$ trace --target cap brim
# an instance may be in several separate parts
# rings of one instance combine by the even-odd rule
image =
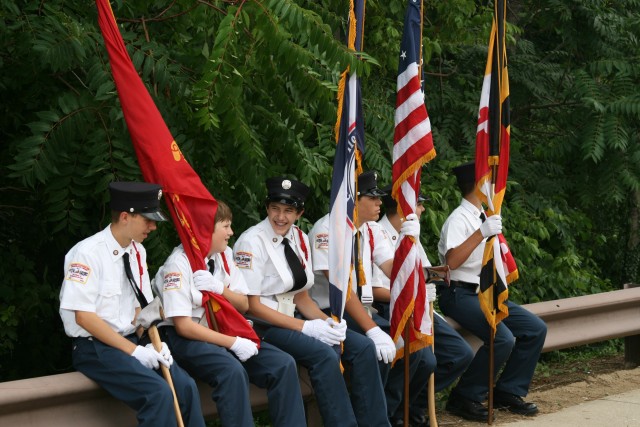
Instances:
[[[286,197],[279,196],[275,195],[276,196],[271,196],[267,197],[267,202],[270,202],[279,203],[291,206],[298,208],[304,207],[304,203],[297,200]]]
[[[378,188],[375,188],[359,194],[361,196],[378,197],[382,197],[387,195],[387,193],[383,191]]]
[[[159,211],[155,211],[157,212],[142,213],[138,213],[148,219],[158,222],[164,221],[168,221],[167,217],[161,212]]]

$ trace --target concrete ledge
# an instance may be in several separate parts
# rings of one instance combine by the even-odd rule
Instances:
[[[38,426],[65,427],[72,425],[99,427],[121,427],[137,425],[135,412],[122,402],[113,398],[93,381],[78,372],[61,374],[0,383],[0,425],[7,426],[34,427]],[[316,425],[319,418],[308,376],[306,369],[301,369],[299,373],[301,390],[304,399],[309,426]],[[216,406],[211,397],[211,387],[204,383],[198,382],[203,413],[206,419],[214,419],[217,414]],[[266,409],[268,402],[266,391],[251,384],[250,396],[252,408],[256,411]]]
[[[596,294],[530,304],[523,305],[526,309],[539,316],[547,324],[548,330],[543,352],[569,348],[576,346],[635,335],[640,335],[640,287],[636,287]],[[461,328],[453,319],[446,317],[447,321],[468,341],[474,350],[480,347],[481,341]]]

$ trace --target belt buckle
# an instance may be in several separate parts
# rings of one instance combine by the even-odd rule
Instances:
[[[294,317],[295,313],[295,309],[296,305],[293,301],[294,294],[290,293],[284,293],[275,296],[278,303],[278,307],[277,311],[290,317]]]

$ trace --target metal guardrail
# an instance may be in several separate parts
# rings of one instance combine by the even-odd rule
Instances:
[[[123,403],[113,398],[93,382],[78,372],[0,383],[0,425],[64,427],[72,425],[107,427],[136,425],[135,413]],[[623,290],[525,305],[527,309],[539,316],[547,323],[548,331],[543,351],[563,349],[625,336],[628,342],[635,342],[635,346],[629,346],[634,353],[626,360],[634,360],[637,367],[640,356],[640,287],[626,286]],[[313,393],[305,370],[300,369],[301,390],[305,399],[309,426],[317,425],[320,419],[313,398]],[[203,413],[208,420],[216,415],[216,408],[210,397],[210,387],[203,383],[199,383]],[[266,391],[251,385],[251,404],[256,410],[265,408],[267,403]],[[474,349],[480,346],[479,340],[462,332]]]
[[[548,329],[543,352],[569,348],[581,345],[603,341],[610,339],[640,335],[640,288],[633,285],[625,285],[625,289],[602,293],[524,305],[524,307],[544,320]],[[446,318],[460,332],[475,350],[481,345],[481,341],[465,331],[452,319]],[[630,361],[630,354],[625,358]]]

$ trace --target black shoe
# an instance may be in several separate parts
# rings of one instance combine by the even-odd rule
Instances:
[[[535,403],[525,402],[522,397],[512,394],[494,390],[493,408],[506,409],[514,413],[529,416],[537,414],[539,410]]]
[[[474,421],[488,421],[488,410],[479,402],[468,399],[456,394],[452,393],[449,398],[446,405],[446,410],[451,413],[466,419]]]
[[[410,416],[409,427],[429,427],[430,425],[429,418],[426,416],[418,417],[420,416]],[[404,422],[403,418],[396,418],[391,421],[391,425],[394,427],[404,427]]]

